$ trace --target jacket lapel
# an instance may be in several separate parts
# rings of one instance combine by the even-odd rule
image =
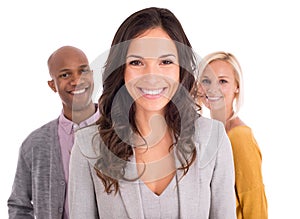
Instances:
[[[121,180],[119,181],[120,189],[120,195],[124,204],[127,213],[129,218],[136,219],[140,219],[144,218],[143,208],[142,203],[140,192],[139,180],[131,181]],[[127,179],[137,179],[138,177],[137,169],[136,164],[135,162],[128,162],[126,166],[125,177]],[[135,161],[135,156],[131,159]]]
[[[183,172],[184,171],[178,170],[177,171],[177,188],[179,192],[178,195],[180,212],[179,218],[189,218],[194,215],[198,215],[199,208],[200,194],[200,181],[197,169],[198,169],[198,165],[197,160],[195,161],[189,169],[188,173],[184,176],[182,178]],[[179,163],[177,163],[177,168],[180,165],[178,159],[175,161]],[[199,145],[195,143],[197,148]]]
[[[130,182],[120,181],[120,194],[129,218],[136,219],[140,219],[144,218],[143,208],[140,193],[139,181]]]

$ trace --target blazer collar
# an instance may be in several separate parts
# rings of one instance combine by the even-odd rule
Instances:
[[[135,156],[134,154],[131,160],[133,161],[127,163],[126,167],[125,176],[126,179],[132,180],[133,181],[121,180],[119,181],[120,191],[120,195],[122,199],[129,218],[136,219],[140,219],[144,218],[143,207],[141,198],[140,189],[139,183],[141,183],[138,179],[137,167],[136,166],[135,160]]]
[[[120,188],[120,194],[129,218],[134,219],[143,219],[144,217],[143,207],[140,192],[139,180],[132,182],[121,181],[119,182]]]

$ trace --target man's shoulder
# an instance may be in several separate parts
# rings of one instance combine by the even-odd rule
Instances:
[[[57,133],[58,127],[58,119],[55,119],[45,124],[31,132],[23,142],[21,147],[22,147],[23,150],[27,150],[37,145],[41,145],[45,144],[50,141],[53,141],[58,135],[58,131]]]
[[[58,119],[55,119],[47,123],[36,129],[29,134],[28,138],[38,136],[41,134],[45,134],[49,135],[50,134],[51,136],[51,130],[53,133],[53,131],[58,129]]]

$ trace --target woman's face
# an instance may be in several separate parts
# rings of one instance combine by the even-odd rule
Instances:
[[[146,31],[146,32],[135,38],[131,42],[127,53],[124,79],[127,90],[135,101],[137,110],[140,110],[152,112],[161,112],[171,99],[178,88],[180,71],[177,50],[174,42],[164,30],[160,28],[155,28]]]
[[[232,115],[233,111],[233,102],[238,92],[238,86],[236,81],[233,67],[228,63],[224,61],[220,60],[215,60],[208,65],[201,76],[200,80],[199,91],[202,97],[201,100],[210,110],[219,110],[223,107],[225,111],[226,120]]]

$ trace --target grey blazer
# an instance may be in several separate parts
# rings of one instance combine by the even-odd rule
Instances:
[[[16,173],[12,189],[12,192],[8,200],[9,216],[10,219],[31,219],[35,218],[40,219],[58,219],[62,218],[64,207],[66,189],[66,185],[61,157],[61,153],[58,135],[58,119],[56,119],[34,131],[25,139],[19,151],[19,155]]]
[[[180,213],[179,218],[222,219],[232,219],[236,218],[235,207],[236,209],[234,186],[234,169],[231,145],[225,131],[224,126],[219,122],[201,117],[196,122],[195,143],[197,150],[197,159],[190,168],[187,174],[179,182]],[[145,218],[143,211],[141,198],[138,183],[122,181],[120,181],[120,191],[115,195],[105,193],[103,185],[101,181],[97,176],[93,168],[98,154],[97,149],[91,146],[91,139],[97,132],[97,127],[93,126],[83,129],[76,133],[75,144],[72,150],[70,163],[69,188],[69,206],[71,219],[79,219],[86,218],[90,219],[99,218],[109,219],[114,218],[133,218],[140,219]],[[130,164],[126,171],[130,171]]]

